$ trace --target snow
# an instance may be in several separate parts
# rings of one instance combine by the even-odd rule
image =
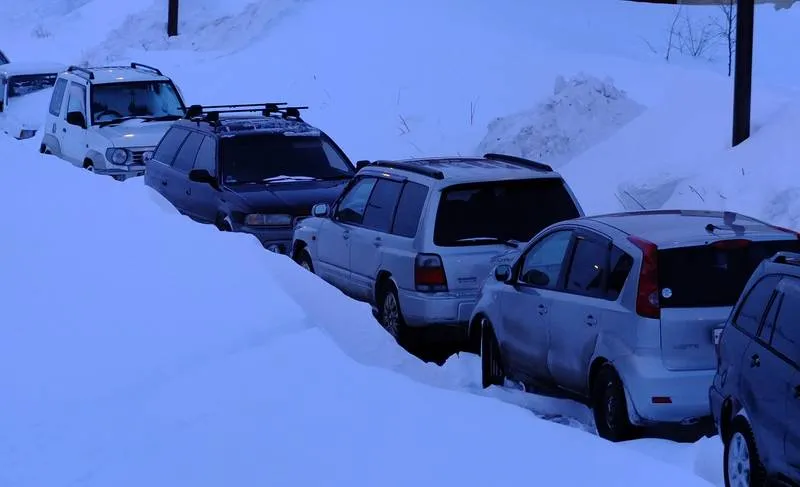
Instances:
[[[721,485],[722,446],[716,437],[689,444],[642,439],[615,446],[596,437],[588,409],[571,401],[526,394],[512,387],[481,389],[477,356],[456,356],[441,367],[421,362],[398,347],[375,323],[367,305],[352,301],[287,259],[268,253],[249,235],[222,233],[184,218],[139,179],[118,183],[37,153],[40,136],[26,142],[0,138],[0,177],[16,182],[2,193],[8,212],[2,244],[0,366],[4,400],[0,409],[0,486],[133,485],[456,485],[517,484],[534,472],[539,483],[571,485]],[[587,212],[678,206],[733,209],[788,226],[800,226],[800,192],[794,184],[800,109],[797,82],[800,51],[786,48],[800,41],[796,25],[800,11],[758,7],[753,138],[730,150],[730,89],[724,45],[716,42],[704,56],[664,55],[675,8],[609,0],[540,2],[457,0],[364,2],[353,0],[182,2],[181,36],[169,40],[163,33],[166,1],[31,0],[8,6],[0,20],[0,48],[16,61],[54,60],[66,63],[142,62],[158,67],[175,79],[190,103],[236,103],[282,101],[310,106],[307,119],[330,134],[354,160],[442,154],[471,154],[484,147],[535,156],[559,166]],[[720,14],[716,7],[690,9],[697,22]],[[532,128],[545,133],[541,140],[521,140],[519,133]]]

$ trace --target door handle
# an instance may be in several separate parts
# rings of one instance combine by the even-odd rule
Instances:
[[[342,238],[346,240],[349,239],[349,230],[344,232],[343,231]]]
[[[167,186],[168,182],[167,179],[163,179],[162,178],[161,183],[163,186]]]
[[[184,190],[186,195],[191,195],[191,190],[192,189],[188,188]]]
[[[543,304],[539,304],[538,307],[538,313],[541,315],[545,315],[547,312],[547,306]]]
[[[373,243],[374,246],[376,247],[380,247],[382,244],[382,238],[380,237],[376,237]]]
[[[758,354],[755,354],[751,356],[750,366],[753,367],[760,367],[761,363],[760,362],[760,358]]]
[[[62,132],[65,133],[66,133],[66,128],[62,128]]]
[[[586,318],[586,324],[589,326],[594,326],[597,324],[597,320],[592,315],[588,315]]]

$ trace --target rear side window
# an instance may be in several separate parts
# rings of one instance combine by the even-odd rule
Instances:
[[[752,336],[756,336],[764,314],[766,311],[774,291],[781,277],[774,275],[770,275],[759,280],[746,295],[733,320],[734,325]]]
[[[603,294],[604,279],[607,272],[608,243],[594,238],[578,237],[566,281],[566,290],[582,294],[599,297]]]
[[[580,216],[579,212],[562,180],[558,178],[541,178],[524,180],[483,182],[452,186],[443,190],[437,213],[434,234],[434,245],[441,246],[478,245],[482,243],[475,239],[483,239],[486,244],[494,244],[497,239],[527,242],[537,233],[551,224]]]
[[[616,300],[619,296],[629,275],[633,265],[634,258],[616,246],[612,246],[610,254],[610,267],[611,271],[609,275],[606,293],[606,297],[611,300]]]
[[[416,235],[424,205],[426,201],[429,189],[427,186],[409,181],[405,183],[400,196],[391,233],[401,236],[412,238]]]
[[[378,179],[373,190],[365,210],[362,225],[368,228],[383,232],[389,232],[393,222],[393,218],[403,184],[400,182],[387,179]]]
[[[169,129],[160,142],[155,151],[153,158],[158,161],[171,166],[180,147],[189,134],[189,131],[174,127]]]
[[[800,364],[800,327],[798,321],[800,321],[800,288],[795,282],[787,287],[783,300],[779,308],[771,344],[774,349],[796,364]]]
[[[793,240],[751,242],[747,245],[722,247],[711,245],[695,246],[660,250],[658,254],[658,263],[659,283],[661,291],[660,302],[662,308],[681,308],[727,306],[733,306],[737,301],[747,282],[755,269],[763,260],[772,256],[779,251],[800,252],[800,242]]]
[[[62,103],[64,95],[67,85],[67,80],[61,78],[56,81],[52,94],[49,107],[49,113],[54,116],[61,116],[61,111]]]
[[[192,132],[181,147],[174,161],[173,166],[176,170],[188,173],[192,168],[200,146],[204,138],[202,134],[196,132]]]

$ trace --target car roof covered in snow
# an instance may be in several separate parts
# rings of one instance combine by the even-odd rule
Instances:
[[[742,238],[759,240],[764,239],[799,238],[795,232],[772,225],[749,216],[734,212],[695,210],[675,210],[649,210],[625,212],[588,216],[581,219],[597,222],[631,236],[635,236],[651,242],[660,247],[671,247],[703,241],[714,241],[720,239],[729,239]]]
[[[50,62],[13,62],[5,64],[0,64],[0,74],[10,77],[10,76],[23,75],[48,74],[58,73],[65,70],[67,66],[63,64]]]
[[[92,83],[97,84],[102,84],[143,81],[167,81],[169,78],[147,67],[117,66],[98,66],[81,68],[70,67],[69,74],[85,79],[88,71],[93,76]]]
[[[249,134],[276,134],[310,136],[319,136],[323,133],[317,128],[300,119],[292,118],[284,118],[279,115],[253,115],[229,114],[221,113],[218,122],[211,124],[204,120],[183,119],[176,122],[181,124],[196,127],[199,122],[207,129],[217,133],[224,137],[230,137]]]

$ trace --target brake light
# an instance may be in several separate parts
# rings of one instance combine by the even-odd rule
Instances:
[[[752,243],[750,240],[744,239],[731,239],[727,240],[722,240],[711,244],[712,247],[727,250],[744,248],[748,246]]]
[[[639,277],[636,306],[636,311],[639,316],[656,319],[660,318],[659,290],[658,283],[657,250],[657,246],[653,243],[639,237],[631,236],[627,239],[643,252],[643,260]]]
[[[422,292],[442,292],[448,290],[446,277],[442,259],[438,254],[426,254],[417,254],[415,261],[414,273],[415,289]]]

